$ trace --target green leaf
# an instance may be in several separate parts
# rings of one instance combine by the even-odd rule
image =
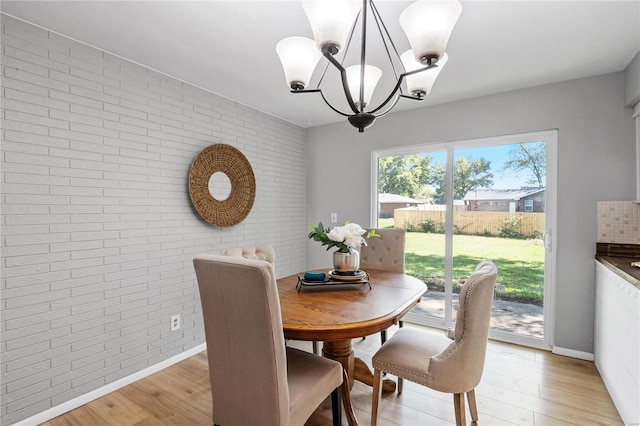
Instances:
[[[367,238],[376,237],[380,237],[380,235],[375,232],[375,229],[370,229],[369,233],[368,234]]]

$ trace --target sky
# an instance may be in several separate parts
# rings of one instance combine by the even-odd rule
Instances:
[[[517,189],[523,186],[534,186],[526,183],[533,176],[531,172],[521,171],[517,174],[510,170],[503,170],[504,163],[509,160],[509,150],[518,144],[508,144],[506,145],[498,145],[486,147],[468,148],[454,150],[454,157],[465,156],[473,160],[481,158],[491,161],[491,170],[494,175],[494,189]],[[434,160],[444,164],[446,160],[446,152],[442,151],[440,152],[433,152],[429,153]]]

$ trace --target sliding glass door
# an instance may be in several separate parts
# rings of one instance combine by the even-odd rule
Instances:
[[[494,261],[500,270],[496,285],[491,334],[493,338],[545,348],[550,347],[552,312],[553,231],[555,200],[555,168],[556,132],[542,132],[530,134],[457,142],[375,152],[373,156],[374,205],[372,219],[373,226],[402,228],[407,231],[406,272],[424,280],[429,289],[418,306],[407,316],[405,320],[432,326],[447,328],[454,326],[459,289],[478,263],[486,259]]]

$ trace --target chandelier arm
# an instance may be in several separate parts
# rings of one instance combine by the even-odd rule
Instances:
[[[321,92],[321,89],[305,89],[301,90],[290,90],[290,93],[312,93]]]
[[[345,46],[342,57],[342,61],[341,63],[344,67],[344,62],[347,56],[351,42],[353,36],[355,31],[357,21],[361,14],[361,11],[359,11],[354,22],[353,26],[352,26]]]
[[[414,74],[425,71],[438,65],[433,64],[428,65],[428,66],[414,70],[406,72],[400,75],[396,84],[394,88],[386,99],[375,109],[369,112],[374,114],[381,109],[393,98],[396,93],[400,88],[403,81],[406,76]],[[397,103],[397,99],[394,104]]]
[[[323,52],[324,56],[340,71],[343,89],[345,93],[345,96],[348,102],[350,107],[355,114],[357,114],[360,112],[357,108],[351,95],[348,85],[346,70],[329,52]]]
[[[391,56],[384,34],[386,35],[395,53],[398,60],[400,57],[391,37],[374,3],[371,1],[370,3],[372,11],[372,14],[376,23],[379,32],[388,58],[395,77],[397,80],[399,77],[396,68]]]
[[[325,103],[335,112],[343,116],[348,117],[352,115],[342,112],[333,106],[326,98],[322,90],[320,89],[309,89],[307,90],[291,90],[290,93],[320,93],[321,96]]]
[[[342,112],[333,106],[326,98],[322,90],[319,90],[320,94],[321,94],[322,98],[327,105],[328,106],[335,112],[343,116],[348,117],[352,114],[349,114]]]
[[[403,77],[419,73],[425,71],[429,69],[438,67],[437,63],[433,63],[429,62],[429,64],[421,68],[418,68],[414,70],[408,71],[402,74],[401,77]],[[428,60],[431,61],[431,59]]]
[[[329,66],[329,62],[328,61],[323,71],[316,87],[316,88],[320,89],[319,88],[325,76]]]
[[[424,98],[412,96],[401,94],[400,97],[407,99],[418,101],[423,101],[424,99]]]
[[[438,66],[435,64],[430,64],[423,68],[419,68],[416,70],[410,71],[400,74],[398,81],[393,89],[387,98],[379,106],[370,113],[374,114],[382,109],[393,97],[400,88],[400,85],[402,85],[402,82],[406,76],[419,73]],[[419,100],[419,98],[410,98],[412,99]],[[402,97],[407,97],[406,95],[402,95]]]
[[[400,98],[405,96],[400,92],[396,97],[391,105],[382,113],[378,115],[376,115],[376,118],[381,117],[385,115],[391,111],[397,104]]]
[[[405,72],[405,74],[401,74],[394,88],[385,100],[378,107],[371,111],[369,113],[374,114],[385,106],[396,94],[400,88],[403,80],[406,74]],[[397,99],[394,103],[394,106],[397,102]]]
[[[343,72],[344,68],[342,63],[346,58],[348,50],[350,46],[353,35],[355,31],[356,23],[361,12],[359,11],[357,15],[353,25],[351,28],[345,47],[342,58],[342,62],[338,63],[336,59],[331,55],[329,51],[322,51],[323,56],[325,56],[328,60],[328,61],[320,78],[316,87],[320,92],[325,102],[330,107],[336,112],[340,114],[346,116],[350,115],[341,112],[334,108],[326,99],[324,95],[320,89],[320,86],[323,81],[329,67],[330,63],[334,65],[339,71]],[[346,97],[349,99],[349,96]]]

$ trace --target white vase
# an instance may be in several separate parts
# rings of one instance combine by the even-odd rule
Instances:
[[[333,253],[334,270],[345,274],[358,272],[360,264],[360,254],[357,250],[352,250],[348,253],[344,253],[337,251]]]

